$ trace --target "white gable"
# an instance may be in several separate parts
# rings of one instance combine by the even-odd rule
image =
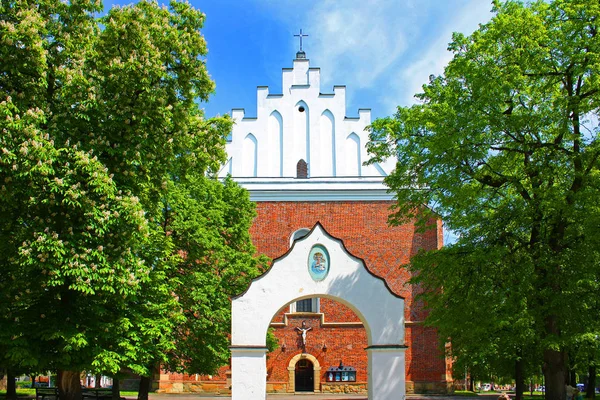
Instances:
[[[232,342],[236,345],[265,345],[265,337],[271,321],[281,307],[297,300],[314,297],[330,298],[343,303],[352,309],[366,326],[368,346],[404,346],[404,299],[394,294],[383,279],[372,274],[365,266],[362,260],[349,254],[339,239],[331,237],[319,223],[307,235],[294,241],[288,253],[274,261],[272,267],[260,277],[254,279],[245,293],[232,300],[233,323],[232,328]],[[311,271],[312,255],[316,246],[323,251],[326,268],[321,276],[315,276]],[[258,329],[248,329],[252,325]]]
[[[391,199],[382,183],[383,178],[393,169],[395,161],[390,159],[386,164],[363,166],[364,161],[368,159],[366,148],[369,133],[364,130],[371,122],[370,109],[358,109],[358,117],[346,117],[345,86],[334,86],[333,93],[320,93],[320,68],[310,68],[308,59],[294,59],[292,68],[283,69],[283,94],[269,94],[269,87],[257,87],[257,117],[246,117],[243,109],[232,109],[232,116],[235,122],[227,149],[230,159],[220,172],[220,176],[231,175],[250,191],[252,200],[352,200]],[[308,165],[308,179],[297,179],[297,163],[303,159]]]
[[[231,344],[232,360],[232,400],[266,400],[266,334],[272,320],[282,306],[304,298],[323,297],[339,301],[352,309],[364,324],[367,336],[368,378],[368,400],[405,400],[405,374],[404,299],[394,294],[383,280],[370,273],[362,261],[348,253],[340,240],[330,236],[319,223],[305,237],[295,240],[289,252],[274,261],[272,266],[265,274],[253,280],[246,292],[232,300],[232,325]],[[302,340],[312,340],[306,336],[304,331]]]

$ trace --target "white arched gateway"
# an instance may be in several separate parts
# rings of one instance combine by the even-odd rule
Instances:
[[[266,335],[272,318],[282,306],[293,301],[317,296],[336,300],[350,307],[362,321],[366,329],[368,341],[368,395],[370,400],[402,400],[405,396],[404,300],[390,291],[384,280],[372,274],[362,260],[349,254],[341,240],[331,237],[318,222],[307,235],[294,241],[289,251],[274,261],[272,267],[264,274],[253,281],[246,292],[232,301],[232,400],[266,400]]]

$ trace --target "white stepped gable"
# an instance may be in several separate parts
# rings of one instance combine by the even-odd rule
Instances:
[[[381,179],[393,170],[395,160],[390,160],[386,164],[366,166],[361,164],[369,158],[365,147],[369,137],[365,129],[371,122],[370,109],[358,109],[358,117],[346,117],[345,86],[334,86],[333,93],[323,94],[320,90],[320,68],[310,68],[308,59],[294,59],[292,68],[283,68],[283,94],[270,94],[268,87],[257,87],[257,114],[255,118],[246,117],[243,109],[232,109],[232,116],[235,122],[227,149],[230,159],[220,172],[220,177],[229,174],[250,190],[264,190],[268,187],[295,180],[296,186],[286,186],[284,190],[349,190],[382,189]],[[303,159],[308,165],[308,182],[297,182],[297,163]],[[327,183],[337,183],[336,187],[322,185]]]

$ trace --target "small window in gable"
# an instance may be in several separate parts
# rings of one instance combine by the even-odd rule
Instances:
[[[298,161],[297,166],[297,178],[303,179],[307,179],[308,177],[308,166],[306,162],[302,159]]]
[[[290,246],[292,245],[294,241],[302,238],[306,236],[310,231],[310,229],[306,228],[303,228],[299,229],[292,234],[290,238]]]

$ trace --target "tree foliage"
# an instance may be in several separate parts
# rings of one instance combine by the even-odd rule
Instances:
[[[230,316],[228,299],[261,270],[264,259],[256,256],[247,231],[255,213],[247,195],[231,181],[219,182],[214,176],[226,158],[225,139],[233,122],[227,117],[205,119],[197,102],[207,100],[214,87],[205,65],[206,44],[200,32],[205,16],[186,3],[172,2],[168,8],[146,0],[127,7],[115,7],[99,19],[94,16],[103,9],[99,0],[65,2],[58,0],[26,1],[0,1],[0,327],[0,364],[21,371],[78,371],[84,369],[116,375],[124,366],[147,375],[157,362],[190,372],[211,372],[227,359],[226,337]],[[65,399],[76,397],[78,388],[63,387]],[[67,374],[65,380],[78,380],[77,374]]]
[[[265,257],[256,257],[249,233],[255,214],[253,205],[249,200],[248,193],[229,178],[223,183],[191,176],[187,183],[172,182],[169,192],[166,221],[166,231],[171,233],[174,245],[182,255],[170,279],[175,279],[179,282],[175,290],[184,316],[184,321],[175,332],[175,347],[170,351],[169,366],[171,370],[192,373],[214,374],[219,367],[229,362],[229,334],[231,330],[231,307],[230,298],[244,291],[250,280],[263,271],[267,261]]]
[[[394,117],[377,120],[373,124],[369,147],[373,162],[393,155],[398,158],[396,169],[385,181],[399,198],[391,221],[398,222],[414,216],[425,221],[434,213],[442,217],[447,227],[459,235],[456,243],[412,263],[418,274],[417,281],[430,291],[431,321],[438,327],[443,338],[456,337],[458,346],[463,339],[470,341],[464,320],[457,318],[461,310],[474,312],[483,338],[504,342],[502,347],[524,344],[530,348],[538,348],[545,375],[548,398],[558,400],[564,397],[566,350],[575,336],[589,328],[582,325],[580,316],[593,313],[593,319],[598,320],[598,313],[589,306],[599,294],[598,232],[599,214],[598,204],[598,114],[600,103],[600,38],[597,33],[600,3],[581,0],[521,3],[513,0],[494,3],[495,16],[470,36],[455,34],[449,48],[455,55],[441,76],[432,76],[415,106],[398,109]],[[421,213],[423,203],[431,207]]]

